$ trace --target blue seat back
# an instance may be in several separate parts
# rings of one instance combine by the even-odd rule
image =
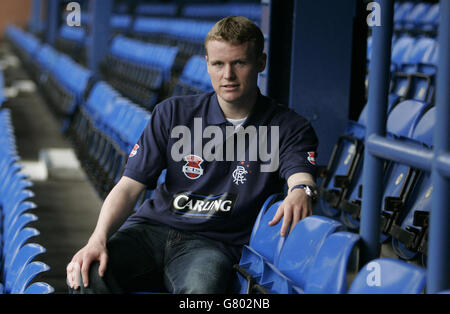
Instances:
[[[400,224],[402,229],[405,230],[410,227],[414,227],[416,229],[422,229],[418,226],[414,226],[414,216],[417,211],[429,212],[431,207],[432,183],[431,174],[427,172],[421,174],[411,194],[411,196],[406,205],[408,212],[399,218]],[[436,117],[436,110],[434,106],[425,113],[415,128],[413,134],[413,139],[426,147],[431,149],[433,145],[433,134]],[[403,243],[397,239],[393,238],[392,241],[393,248],[397,255],[405,259],[412,259],[418,254],[408,249]]]
[[[29,243],[21,247],[19,251],[13,260],[10,266],[6,270],[5,290],[10,293],[12,289],[15,282],[26,266],[28,264],[37,256],[47,251],[41,245],[34,243]]]
[[[405,36],[398,38],[393,44],[391,56],[391,62],[397,66],[399,66],[405,62],[405,58],[414,47],[415,41],[416,40],[412,37],[408,36]]]
[[[289,234],[280,253],[278,260],[275,264],[278,270],[289,278],[299,287],[303,288],[305,284],[307,275],[319,249],[328,236],[342,226],[341,223],[327,217],[315,216],[309,216],[298,222]]]
[[[24,294],[36,294],[34,295],[41,294],[50,294],[54,292],[55,291],[53,287],[50,285],[46,283],[42,282],[37,282],[33,283],[25,289]]]
[[[350,258],[351,254],[357,246],[360,239],[358,234],[342,231],[329,235],[320,249],[315,259],[307,276],[304,293],[327,294],[339,294],[346,293],[347,289],[347,270],[350,264]]]
[[[278,201],[271,205],[268,209],[263,215],[259,224],[259,226],[250,242],[249,246],[256,251],[270,262],[274,262],[278,256],[282,246],[285,238],[280,236],[282,221],[280,221],[277,225],[273,226],[269,226],[268,223],[272,220],[280,205],[283,201]]]
[[[381,258],[372,261],[363,267],[357,275],[351,285],[349,292],[351,294],[420,294],[424,289],[426,281],[426,277],[425,270],[417,266],[402,261],[389,258]]]
[[[386,128],[388,133],[392,134],[399,137],[411,137],[414,129],[421,117],[427,106],[427,104],[419,101],[407,100],[400,103],[394,107],[389,115],[387,122]]]
[[[24,292],[32,280],[39,274],[50,270],[50,268],[47,264],[40,262],[37,261],[26,264],[20,273],[14,283],[11,289],[11,294],[24,294]]]

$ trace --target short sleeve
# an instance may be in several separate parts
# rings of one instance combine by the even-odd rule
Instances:
[[[167,167],[166,153],[168,141],[168,131],[170,128],[170,116],[169,103],[163,102],[155,107],[148,123],[137,143],[134,147],[128,158],[123,175],[133,179],[141,183],[146,185],[151,189],[155,187],[159,176],[162,170]]]
[[[287,122],[282,124],[283,128],[280,127],[280,177],[286,180],[293,174],[300,172],[309,173],[314,176],[316,175],[316,158],[318,143],[318,139],[314,130],[310,122],[301,116],[291,111],[291,117]]]

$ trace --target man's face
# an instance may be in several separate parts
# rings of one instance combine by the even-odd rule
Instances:
[[[253,43],[248,42],[238,45],[234,45],[230,43],[216,40],[212,40],[207,43],[207,54],[206,58],[207,64],[207,69],[210,76],[213,87],[220,100],[227,102],[231,104],[238,105],[247,100],[249,96],[253,95],[256,91],[258,74],[264,70],[266,62],[266,54],[256,57],[254,52]]]

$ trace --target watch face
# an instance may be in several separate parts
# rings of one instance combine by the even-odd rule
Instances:
[[[306,186],[305,189],[306,194],[310,197],[314,199],[315,199],[317,195],[317,191],[316,190],[311,188],[310,186]]]
[[[312,189],[308,186],[306,186],[305,189],[306,194],[311,197],[313,196],[313,194]]]

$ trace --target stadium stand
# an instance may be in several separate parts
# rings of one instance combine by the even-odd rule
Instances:
[[[119,35],[112,41],[110,49],[102,68],[104,77],[116,88],[129,98],[138,103],[151,110],[161,97],[167,95],[168,91],[171,87],[171,80],[174,63],[178,52],[177,48],[143,42],[123,37]]]
[[[27,243],[31,239],[40,234],[37,229],[27,226],[32,222],[37,220],[36,216],[29,212],[37,206],[29,200],[34,197],[34,193],[27,189],[33,185],[20,170],[22,168],[16,147],[13,128],[11,121],[11,114],[9,109],[0,109],[0,141],[1,145],[0,170],[2,181],[0,188],[1,228],[1,270],[0,293],[7,294],[24,293],[32,280],[38,275],[49,270],[49,266],[41,262],[33,261],[35,257],[45,252],[45,248],[36,243]],[[46,283],[40,282],[38,286],[46,289],[34,292],[51,293],[55,290]]]
[[[226,15],[244,15],[261,24],[261,7],[260,3],[176,4],[146,4],[138,4],[132,13],[125,3],[111,18],[112,35],[107,52],[101,66],[101,76],[94,79],[92,72],[83,65],[86,36],[86,29],[61,26],[55,46],[44,43],[32,34],[15,26],[8,26],[5,36],[16,53],[48,98],[52,106],[64,120],[63,130],[70,137],[87,176],[100,197],[104,199],[121,176],[128,157],[150,118],[153,107],[160,101],[170,96],[189,95],[210,91],[212,87],[206,69],[203,42],[205,36],[216,20]],[[360,233],[363,204],[363,187],[365,155],[375,145],[367,141],[369,118],[367,102],[357,121],[349,120],[345,132],[339,137],[327,165],[320,174],[320,198],[313,215],[300,221],[286,238],[280,236],[281,221],[275,228],[268,225],[281,203],[282,195],[272,195],[261,208],[248,245],[244,247],[239,264],[233,266],[237,274],[236,291],[242,294],[251,293],[298,294],[408,293],[418,294],[426,292],[428,241],[433,186],[431,172],[388,157],[384,158],[382,198],[379,235],[381,244],[392,247],[395,258],[380,257],[360,266],[357,257],[362,239]],[[435,105],[439,44],[437,35],[439,24],[439,3],[396,1],[394,9],[394,31],[392,42],[385,140],[400,151],[415,147],[432,152],[437,112]],[[0,109],[1,146],[0,177],[8,178],[0,185],[0,200],[2,207],[2,280],[4,293],[51,293],[55,290],[44,282],[31,283],[35,276],[50,269],[47,265],[32,259],[46,251],[41,245],[26,243],[29,239],[38,235],[40,231],[25,226],[38,218],[27,211],[37,206],[28,200],[34,196],[28,189],[32,184],[20,173],[19,158],[15,152],[8,110]],[[373,56],[374,34],[370,32],[367,38],[367,54],[366,97],[369,90],[370,65],[377,56]],[[383,285],[369,284],[367,278],[373,270],[371,266],[379,268]],[[0,105],[4,99],[2,95],[3,76],[0,70]],[[146,191],[139,202],[151,196],[152,191]],[[164,181],[163,171],[158,184]]]
[[[0,109],[1,107],[1,106],[6,99],[4,93],[4,77],[3,72],[0,68]]]

